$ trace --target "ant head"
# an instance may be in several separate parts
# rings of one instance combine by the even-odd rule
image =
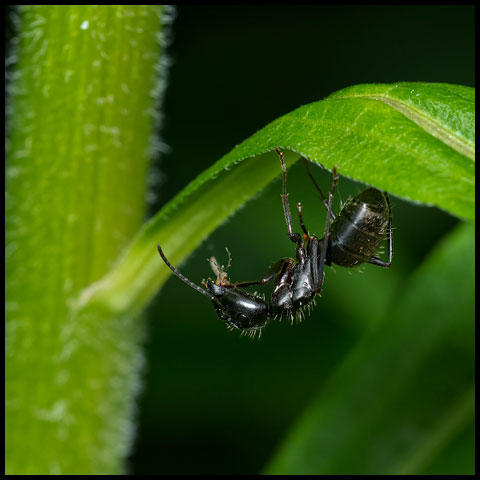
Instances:
[[[260,297],[243,291],[239,289],[218,284],[210,279],[202,282],[204,288],[197,285],[184,276],[172,266],[165,256],[159,244],[157,247],[160,255],[172,272],[185,283],[211,300],[219,317],[226,322],[229,327],[241,330],[249,330],[254,331],[260,329],[268,323],[268,308],[266,302]],[[225,273],[223,268],[219,268],[215,260],[215,273]],[[217,276],[217,281],[221,280],[226,282],[226,278],[221,275]]]
[[[237,288],[228,288],[222,285],[218,285],[211,280],[207,280],[204,284],[209,293],[212,295],[212,302],[219,317],[226,322],[229,327],[241,330],[255,330],[260,329],[268,323],[268,308],[266,302],[260,297],[241,290]]]

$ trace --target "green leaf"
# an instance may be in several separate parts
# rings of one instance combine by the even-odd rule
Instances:
[[[287,164],[291,164],[300,154],[329,169],[337,164],[339,173],[410,200],[435,205],[463,218],[474,219],[474,163],[470,157],[473,153],[474,92],[472,88],[440,84],[409,83],[388,86],[364,85],[341,91],[325,100],[304,106],[274,121],[235,148],[192,182],[145,225],[109,274],[83,293],[77,307],[81,309],[90,302],[98,303],[118,314],[130,310],[138,310],[150,299],[171,273],[158,257],[155,246],[159,242],[171,262],[176,266],[211,232],[280,173],[279,160],[273,150],[277,145],[286,150]],[[439,131],[451,133],[457,140],[444,143]],[[397,91],[399,100],[384,100]],[[460,143],[466,155],[451,147]]]
[[[475,93],[474,89],[457,85],[443,84],[402,83],[394,85],[383,84],[371,85],[361,85],[347,88],[333,94],[328,98],[368,98],[381,101],[392,107],[416,123],[433,136],[460,153],[475,161],[475,112],[473,107],[475,100]]]
[[[5,448],[6,470],[9,474],[88,473],[119,473],[131,439],[133,404],[138,388],[142,323],[135,317],[111,326],[99,311],[92,319],[93,333],[80,323],[71,324],[69,304],[78,292],[106,273],[121,250],[143,224],[145,213],[146,181],[161,83],[159,77],[164,6],[27,5],[19,8],[19,34],[11,60],[16,65],[9,87],[8,120],[9,131],[6,174],[6,291],[6,359]]]
[[[449,457],[449,447],[464,438],[471,441],[470,431],[474,418],[474,226],[462,224],[442,242],[405,286],[405,293],[392,306],[384,321],[364,338],[341,366],[326,383],[279,450],[265,473],[272,474],[420,474],[435,470],[437,463],[443,461],[444,473],[474,473],[474,453],[468,447],[469,456],[463,458],[463,471],[458,472],[458,462],[444,462],[445,451]]]

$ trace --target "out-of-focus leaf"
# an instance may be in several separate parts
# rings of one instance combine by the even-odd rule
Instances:
[[[439,461],[470,427],[474,419],[474,226],[462,224],[439,245],[405,287],[405,293],[391,307],[388,317],[372,332],[362,339],[358,347],[325,385],[276,454],[266,472],[270,474],[412,474],[434,470]],[[449,473],[474,473],[474,450],[461,448],[472,455],[467,457],[452,454],[451,459],[462,458],[462,464],[449,464]]]

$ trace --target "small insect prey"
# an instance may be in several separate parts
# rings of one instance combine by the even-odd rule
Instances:
[[[319,240],[314,234],[310,236],[303,222],[301,204],[298,204],[298,215],[304,236],[293,232],[291,216],[286,185],[286,169],[282,152],[277,148],[282,170],[282,202],[289,238],[296,246],[296,259],[284,258],[275,263],[263,279],[256,281],[229,283],[224,269],[219,267],[214,257],[210,259],[211,266],[217,277],[215,283],[210,279],[203,283],[205,288],[196,285],[181,274],[170,264],[159,245],[158,250],[163,260],[176,276],[193,288],[209,298],[212,302],[219,317],[225,321],[230,328],[242,330],[254,335],[256,331],[260,331],[272,319],[289,318],[293,323],[294,317],[298,320],[303,319],[305,308],[309,311],[316,295],[321,292],[324,279],[324,269],[328,252],[330,223],[332,216],[332,199],[338,180],[336,168],[333,169],[333,180],[327,203],[327,220],[323,239]],[[246,292],[241,289],[255,285],[264,285],[274,280],[274,286],[269,305],[259,295]]]

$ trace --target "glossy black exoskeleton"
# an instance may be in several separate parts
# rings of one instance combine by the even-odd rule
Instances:
[[[328,246],[333,194],[338,181],[338,177],[335,166],[333,172],[333,181],[327,204],[327,219],[323,241],[319,240],[317,236],[310,235],[303,222],[301,203],[298,204],[298,214],[303,235],[293,232],[291,216],[286,185],[286,169],[282,152],[276,148],[282,166],[282,203],[290,241],[296,244],[296,261],[291,258],[285,258],[276,263],[265,278],[259,281],[234,283],[232,287],[236,289],[254,285],[262,285],[274,280],[274,288],[271,298],[269,309],[269,314],[275,319],[289,318],[293,322],[294,318],[301,320],[304,315],[305,308],[309,310],[317,295],[321,292],[324,279],[324,267],[328,253],[328,247],[323,249],[323,244]]]
[[[230,328],[240,330],[253,337],[258,330],[261,335],[261,329],[269,322],[270,318],[267,304],[264,299],[257,295],[239,289],[228,282],[227,278],[226,271],[223,267],[219,267],[214,256],[210,260],[210,264],[217,277],[215,282],[209,279],[203,282],[204,289],[189,280],[174,268],[166,258],[160,246],[156,245],[160,255],[166,264],[173,272],[178,277],[188,285],[209,298],[212,302],[217,314]]]
[[[345,267],[354,267],[366,262],[375,265],[387,268],[391,266],[393,255],[392,215],[389,198],[387,192],[382,192],[374,188],[369,188],[344,204],[339,214],[331,213],[333,219],[331,227],[331,234],[329,238],[325,265],[336,264]],[[326,208],[329,209],[327,199],[320,189],[309,168],[307,160],[303,159],[307,172],[315,187],[319,193]],[[388,242],[388,262],[384,261],[375,255],[380,245],[386,238]]]
[[[315,301],[315,296],[321,292],[324,280],[324,267],[333,263],[351,268],[365,262],[389,268],[392,258],[391,211],[388,195],[371,188],[346,203],[337,217],[332,210],[333,195],[338,181],[336,167],[333,168],[333,180],[328,199],[324,196],[307,167],[310,176],[320,194],[327,209],[327,219],[323,238],[319,240],[317,236],[310,235],[303,221],[301,202],[297,204],[299,220],[303,235],[293,232],[291,216],[286,185],[286,168],[282,152],[276,148],[281,163],[282,173],[282,202],[289,238],[296,246],[296,259],[284,258],[274,264],[267,275],[259,281],[230,283],[227,278],[226,269],[219,267],[214,257],[209,260],[216,277],[215,281],[209,280],[202,282],[205,288],[196,285],[181,274],[170,264],[159,245],[158,250],[165,263],[181,280],[210,299],[214,306],[218,316],[226,322],[228,327],[239,330],[252,336],[261,331],[271,319],[289,318],[293,322],[294,318],[300,320]],[[259,295],[246,292],[241,289],[255,285],[264,285],[274,280],[274,286],[269,305]],[[386,235],[389,241],[389,262],[384,262],[374,255]]]

